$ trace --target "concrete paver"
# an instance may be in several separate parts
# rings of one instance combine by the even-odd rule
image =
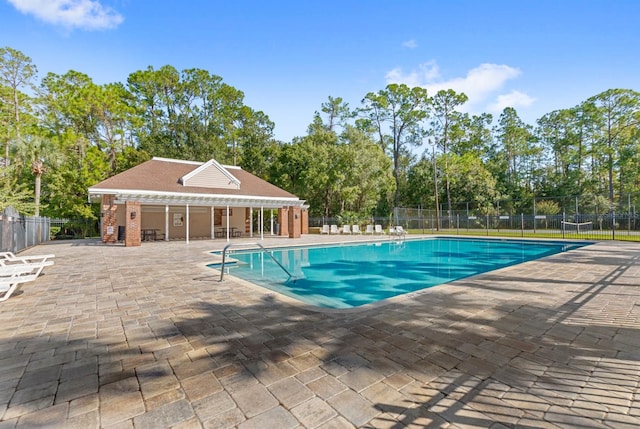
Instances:
[[[640,243],[606,242],[449,283],[361,309],[332,311],[311,308],[230,276],[218,283],[219,272],[204,266],[217,258],[209,253],[228,244],[223,240],[145,243],[134,248],[81,240],[50,243],[30,249],[23,254],[56,253],[55,265],[0,306],[0,427],[123,428],[218,428],[479,427],[587,427],[620,428],[640,426]],[[366,237],[309,236],[294,240],[265,236],[264,247],[335,241],[364,241]]]

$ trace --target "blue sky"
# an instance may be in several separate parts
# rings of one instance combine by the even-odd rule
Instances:
[[[40,79],[50,72],[61,74],[73,69],[89,75],[95,83],[126,82],[127,75],[150,66],[157,68],[169,64],[179,69],[204,68],[245,93],[245,104],[268,115],[276,123],[275,136],[284,142],[305,134],[314,113],[329,96],[343,98],[354,109],[368,92],[377,92],[391,82],[425,86],[430,94],[447,87],[470,96],[464,109],[470,113],[491,112],[497,117],[504,106],[514,107],[524,121],[533,125],[538,117],[553,110],[571,107],[609,88],[640,89],[640,0],[535,0],[403,1],[353,0],[297,1],[189,0],[185,1],[141,0],[0,0],[0,45],[20,50],[38,67]]]

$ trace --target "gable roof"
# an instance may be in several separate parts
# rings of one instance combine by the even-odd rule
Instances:
[[[109,178],[89,188],[89,199],[98,198],[104,195],[116,195],[116,202],[137,201],[145,204],[172,205],[226,205],[238,207],[256,207],[275,208],[285,206],[302,206],[305,202],[294,195],[238,167],[224,166],[211,159],[207,163],[161,158],[154,158],[126,171]]]
[[[179,181],[183,186],[197,186],[211,188],[240,189],[241,182],[226,169],[214,160],[212,158],[211,160],[203,164],[181,178]]]

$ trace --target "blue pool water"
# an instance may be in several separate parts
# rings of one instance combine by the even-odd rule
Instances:
[[[429,239],[392,241],[297,248],[269,249],[273,256],[292,274],[292,279],[264,252],[255,250],[233,252],[227,257],[238,262],[230,270],[230,274],[314,306],[330,308],[352,308],[485,272],[577,248],[589,244],[546,241],[523,241],[513,240],[430,238]]]

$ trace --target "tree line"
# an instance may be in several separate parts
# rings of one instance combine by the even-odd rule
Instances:
[[[486,113],[475,115],[464,112],[467,95],[449,89],[430,94],[423,88],[394,83],[364,96],[359,106],[351,107],[339,97],[328,97],[311,119],[306,134],[285,142],[274,139],[274,124],[265,113],[245,105],[243,92],[225,83],[222,78],[202,69],[177,70],[170,65],[131,72],[126,81],[99,85],[85,74],[72,70],[64,74],[49,73],[38,81],[37,67],[24,53],[8,47],[0,49],[0,172],[0,209],[11,205],[23,213],[60,217],[97,219],[100,210],[87,202],[87,188],[155,156],[201,161],[213,158],[223,164],[236,165],[308,201],[311,216],[361,218],[388,216],[395,206],[437,208],[450,213],[463,203],[481,213],[494,214],[498,205],[513,211],[530,209],[534,198],[594,194],[594,203],[611,207],[624,195],[640,195],[640,93],[630,89],[609,89],[573,107],[550,112],[531,125],[524,123],[512,107],[505,108],[497,119]],[[551,212],[559,209],[548,202],[537,208]]]

